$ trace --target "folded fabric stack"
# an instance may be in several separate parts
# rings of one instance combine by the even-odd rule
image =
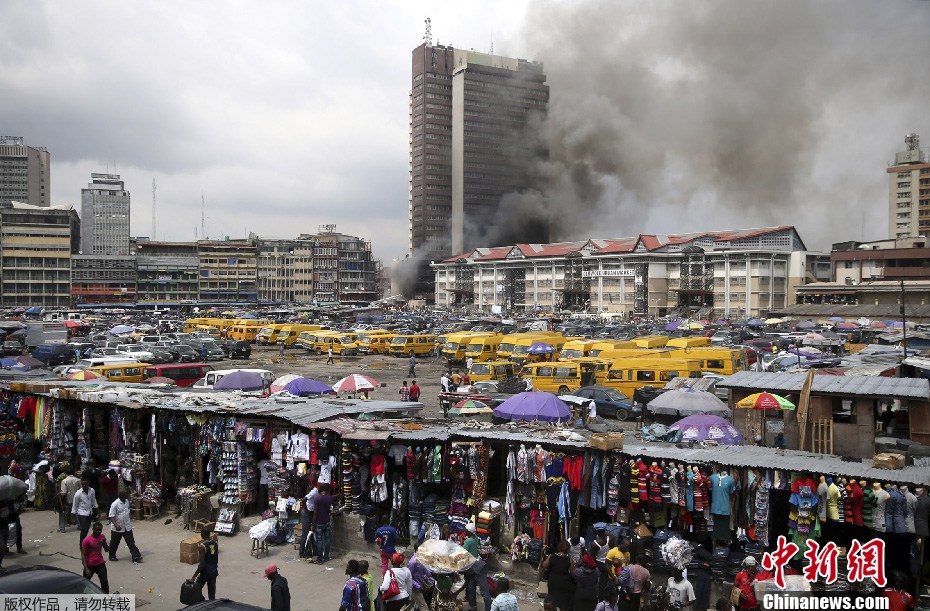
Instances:
[[[461,532],[465,530],[466,526],[470,521],[468,517],[464,516],[449,516],[449,526],[450,532],[455,533]]]
[[[726,546],[714,549],[711,562],[711,571],[713,579],[719,582],[723,581],[726,575],[726,570],[729,554],[729,550]]]
[[[435,523],[442,525],[448,524],[450,508],[451,504],[447,501],[441,500],[436,500],[435,507],[432,513]]]
[[[478,515],[476,521],[476,533],[483,536],[489,536],[491,532],[491,529],[494,518],[490,513],[482,511]]]
[[[501,514],[503,510],[502,504],[497,501],[493,500],[486,500],[482,506],[482,511],[490,513],[493,517]]]
[[[421,521],[421,517],[422,505],[418,504],[409,504],[407,513],[410,533],[419,533]]]

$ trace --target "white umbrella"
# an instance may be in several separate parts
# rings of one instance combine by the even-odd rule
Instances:
[[[359,374],[352,374],[334,383],[333,388],[337,393],[342,392],[354,392],[368,390],[373,390],[381,385],[380,383],[372,378]]]
[[[270,392],[277,392],[283,390],[286,385],[294,380],[302,378],[302,376],[295,374],[286,374],[279,377],[272,382],[270,388]]]
[[[668,415],[687,416],[697,414],[706,414],[729,417],[731,412],[729,406],[712,393],[688,388],[666,391],[648,403],[648,409],[651,413]]]

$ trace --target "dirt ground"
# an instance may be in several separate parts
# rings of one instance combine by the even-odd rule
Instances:
[[[252,357],[247,361],[225,361],[214,364],[215,368],[251,367],[271,370],[277,375],[292,373],[302,375],[332,385],[342,378],[353,373],[359,373],[371,377],[386,385],[371,394],[373,398],[388,400],[399,400],[399,389],[403,380],[407,380],[408,386],[414,378],[421,388],[421,401],[424,405],[423,416],[441,417],[437,396],[439,392],[441,375],[448,366],[445,360],[432,357],[417,358],[416,377],[408,376],[408,359],[382,355],[347,357],[334,356],[335,364],[326,365],[326,356],[313,355],[302,349],[289,349],[282,358],[277,348],[263,348],[253,347]],[[463,365],[452,369],[464,370]]]
[[[243,518],[240,532],[232,537],[221,537],[217,596],[266,608],[270,606],[270,584],[263,576],[264,567],[274,562],[288,581],[294,611],[338,609],[344,578],[345,563],[349,558],[366,559],[377,573],[381,565],[373,545],[370,553],[345,553],[338,549],[338,541],[334,542],[333,559],[325,565],[315,565],[299,559],[291,544],[272,546],[267,557],[252,558],[248,529],[257,522],[257,518]],[[133,521],[136,542],[144,558],[143,564],[132,564],[124,542],[117,553],[118,562],[107,562],[110,590],[136,595],[137,606],[156,611],[180,610],[179,596],[181,583],[193,574],[196,566],[179,562],[180,542],[197,534],[183,529],[182,522],[171,513],[160,516],[156,521]],[[69,527],[66,533],[57,533],[57,513],[28,511],[22,515],[25,554],[7,554],[2,567],[49,565],[80,573],[81,565],[78,547],[79,534],[76,526]],[[541,605],[533,590],[522,588],[517,591],[522,609],[540,609]],[[110,539],[110,526],[104,525],[104,534]],[[354,519],[350,514],[340,519]],[[171,517],[172,523],[164,524]]]

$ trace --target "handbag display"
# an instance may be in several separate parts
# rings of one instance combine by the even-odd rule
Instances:
[[[399,583],[394,574],[393,570],[389,570],[391,580],[387,589],[387,590],[382,593],[382,597],[384,600],[388,600],[397,596],[400,594],[400,588]]]

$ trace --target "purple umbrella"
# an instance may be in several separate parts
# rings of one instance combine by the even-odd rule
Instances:
[[[551,393],[543,392],[523,392],[509,398],[493,410],[494,415],[501,418],[516,420],[523,420],[553,422],[565,421],[571,419],[571,413],[567,405]]]
[[[288,383],[284,386],[284,390],[293,395],[301,396],[327,394],[335,394],[334,390],[329,386],[316,380],[304,378],[298,378]]]
[[[535,342],[529,346],[527,350],[527,354],[539,355],[540,354],[550,354],[556,352],[555,347],[550,344],[543,342]]]
[[[681,441],[696,441],[711,440],[721,444],[732,445],[743,445],[743,435],[728,421],[718,416],[708,415],[691,415],[680,420],[669,427],[670,431],[680,430],[682,434]]]
[[[673,331],[679,328],[683,323],[682,321],[672,321],[665,326],[665,330],[668,331]]]
[[[222,377],[213,387],[216,390],[239,390],[248,391],[261,390],[265,388],[266,383],[262,376],[256,373],[241,371],[236,371]]]

